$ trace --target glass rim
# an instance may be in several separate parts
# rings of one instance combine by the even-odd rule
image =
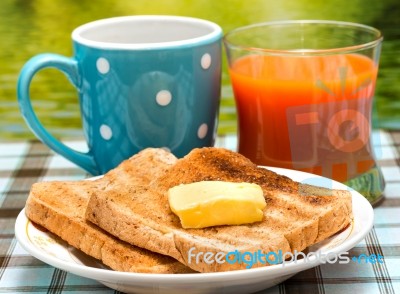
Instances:
[[[383,38],[382,32],[374,27],[358,23],[352,22],[329,20],[280,20],[278,21],[273,21],[257,23],[235,28],[224,35],[223,40],[226,47],[246,51],[263,53],[273,55],[287,55],[300,56],[344,53],[351,53],[366,49],[375,47],[382,42]],[[346,27],[349,28],[371,33],[372,41],[348,46],[323,49],[272,49],[249,46],[235,43],[230,41],[229,37],[246,30],[262,27],[267,27],[277,25],[297,25],[301,24],[316,24]]]

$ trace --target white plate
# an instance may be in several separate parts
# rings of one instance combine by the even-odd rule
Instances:
[[[323,262],[314,258],[304,259],[284,265],[276,265],[235,271],[215,273],[175,274],[150,274],[119,272],[110,270],[101,263],[73,248],[56,236],[48,232],[40,231],[29,221],[23,209],[17,219],[15,227],[16,237],[23,248],[33,256],[55,267],[80,276],[96,280],[109,287],[121,291],[131,293],[179,293],[183,291],[187,293],[208,293],[212,292],[237,293],[250,293],[271,287],[289,278],[299,272],[319,265]],[[332,237],[311,247],[309,251],[318,252],[330,256],[338,255],[340,253],[346,252],[357,244],[365,237],[372,227],[373,223],[373,210],[369,202],[357,192],[351,190],[352,196],[354,221],[347,229]],[[350,189],[343,184],[310,174],[296,171],[277,168],[269,168],[269,169],[298,181],[331,188],[342,189]]]

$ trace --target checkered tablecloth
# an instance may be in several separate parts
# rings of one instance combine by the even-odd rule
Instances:
[[[90,176],[66,160],[52,152],[39,141],[16,143],[0,143],[0,293],[86,293],[90,292],[103,293],[117,293],[95,281],[70,274],[50,266],[27,254],[18,244],[14,235],[14,225],[17,216],[25,204],[31,185],[36,182],[46,180],[77,180]],[[380,254],[384,256],[384,264],[359,264],[355,263],[343,264],[327,264],[300,273],[283,283],[259,293],[400,293],[400,132],[390,132],[377,131],[373,133],[376,153],[386,181],[385,199],[374,209],[375,216],[374,227],[367,238],[350,251],[350,257],[362,254]],[[237,139],[233,136],[218,137],[217,146],[235,149]],[[85,150],[85,144],[81,142],[66,142],[69,146],[81,150]]]

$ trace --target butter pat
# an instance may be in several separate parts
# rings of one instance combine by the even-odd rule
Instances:
[[[220,225],[237,225],[251,223],[261,221],[263,216],[262,210],[266,205],[262,190],[259,185],[248,183],[237,183],[218,181],[203,181],[189,184],[183,184],[169,189],[168,193],[168,197],[171,210],[179,217],[183,228],[201,228]]]

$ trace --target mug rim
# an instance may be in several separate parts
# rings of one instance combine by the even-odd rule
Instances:
[[[361,50],[375,47],[383,41],[383,36],[381,31],[371,26],[353,22],[330,20],[277,20],[279,21],[274,21],[251,24],[233,29],[224,35],[223,40],[224,43],[227,48],[238,49],[238,50],[258,52],[266,54],[277,55],[287,55],[291,56],[310,55],[320,55],[340,53],[349,53],[356,52]],[[274,49],[254,47],[236,43],[230,41],[229,37],[234,35],[234,34],[260,27],[267,27],[279,25],[314,25],[325,25],[338,26],[361,30],[368,32],[374,35],[371,41],[350,46],[322,49],[306,49],[302,50],[282,49]]]
[[[103,49],[135,50],[144,50],[161,49],[191,47],[195,45],[208,44],[223,38],[222,28],[216,23],[203,19],[183,16],[163,15],[132,15],[130,16],[124,16],[101,19],[86,23],[74,29],[71,35],[73,41],[79,44],[94,48]],[[173,20],[184,23],[198,24],[211,29],[211,32],[200,36],[181,40],[157,42],[135,43],[104,42],[100,41],[91,40],[81,35],[91,29],[104,25],[126,22],[133,20]]]

